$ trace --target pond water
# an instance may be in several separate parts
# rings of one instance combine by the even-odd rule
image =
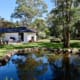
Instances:
[[[71,66],[75,68],[71,70],[70,71],[72,78],[68,79],[63,78],[64,72],[62,68],[61,69],[62,65],[62,59],[57,60],[54,62],[50,63],[47,56],[40,56],[40,57],[33,54],[28,55],[24,56],[26,55],[16,55],[12,56],[10,60],[6,65],[2,66],[0,66],[0,80],[80,80],[80,71],[79,73],[80,68],[79,70],[80,67],[73,66],[80,63],[78,57],[76,61],[74,58],[76,57],[72,57],[70,61],[72,61],[70,62],[74,64]],[[74,73],[75,71],[75,75]]]

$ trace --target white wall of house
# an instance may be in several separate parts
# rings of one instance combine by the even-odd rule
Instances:
[[[27,32],[29,33],[25,32],[24,35],[24,41],[22,42],[29,42],[32,38],[33,37],[34,37],[34,41],[37,41],[37,38],[36,33],[31,33]],[[9,41],[10,39],[10,37],[14,37],[16,40],[14,41],[19,41],[19,33],[5,33],[4,35],[4,39]]]
[[[10,39],[10,37],[14,37],[16,42],[17,41],[19,40],[19,36],[18,33],[5,33],[4,35],[4,39],[9,41]]]
[[[29,42],[30,41],[32,37],[34,37],[34,41],[37,41],[37,38],[36,33],[26,33],[25,31],[24,36],[24,42]]]

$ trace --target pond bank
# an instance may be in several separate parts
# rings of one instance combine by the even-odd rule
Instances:
[[[26,55],[31,53],[44,54],[42,55],[46,54],[48,55],[57,54],[62,54],[66,53],[66,51],[70,53],[71,54],[79,54],[80,56],[80,50],[75,48],[73,49],[69,49],[63,50],[65,49],[59,49],[47,48],[43,48],[33,47],[35,48],[31,48],[19,49],[18,50],[16,49],[11,51],[7,53],[5,54],[7,55],[2,56],[0,59],[0,65],[4,65],[9,61],[12,56],[17,54],[18,55]]]

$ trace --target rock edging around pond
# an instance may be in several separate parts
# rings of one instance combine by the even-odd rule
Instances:
[[[43,50],[45,51],[43,52],[48,51],[55,54],[62,54],[66,53],[66,51],[72,54],[72,53],[75,54],[73,53],[77,54],[76,53],[80,55],[80,50],[76,48],[72,49],[68,49],[64,50],[65,49],[60,49],[46,48],[40,48],[36,47],[38,48],[34,47],[36,48],[27,48],[18,50],[14,50],[9,52],[3,57],[2,58],[1,60],[0,58],[0,66],[6,65],[6,64],[10,59],[13,55],[28,55],[25,53],[31,53],[31,52],[35,53],[39,53],[41,51],[39,50]]]

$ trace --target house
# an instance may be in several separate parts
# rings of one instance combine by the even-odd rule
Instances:
[[[33,31],[25,27],[16,27],[12,28],[0,28],[0,34],[2,35],[3,39],[7,41],[18,42],[20,41],[23,42],[36,41],[37,39],[36,32]]]

